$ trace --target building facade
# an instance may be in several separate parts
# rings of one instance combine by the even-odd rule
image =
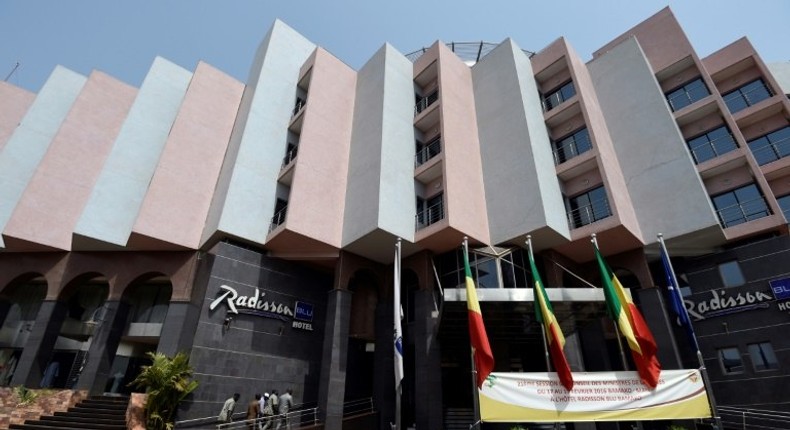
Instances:
[[[734,407],[787,410],[790,398],[781,388],[790,376],[790,345],[782,333],[790,306],[790,246],[786,214],[790,202],[790,63],[766,65],[745,37],[700,59],[668,7],[614,39],[585,62],[563,37],[537,52],[524,51],[512,40],[472,47],[439,42],[406,56],[386,44],[357,71],[277,20],[260,45],[245,84],[202,62],[191,71],[157,57],[139,89],[96,70],[87,77],[58,66],[37,94],[0,82],[0,379],[2,385],[53,386],[123,394],[150,352],[187,352],[201,385],[180,412],[181,419],[213,416],[234,391],[248,399],[260,392],[293,388],[295,403],[316,406],[327,428],[341,428],[346,402],[372,398],[380,429],[394,421],[392,270],[396,240],[403,239],[402,290],[405,360],[402,420],[424,430],[469,425],[472,395],[460,244],[468,237],[474,275],[498,371],[546,371],[533,310],[524,241],[529,234],[567,340],[566,351],[574,371],[618,370],[630,365],[619,360],[617,338],[605,311],[590,236],[595,234],[603,254],[640,306],[657,339],[663,368],[696,367],[694,354],[663,307],[665,284],[658,256],[657,234],[663,234],[684,288],[718,403]],[[575,428],[616,428],[616,424],[592,423]],[[744,399],[743,383],[761,387]]]

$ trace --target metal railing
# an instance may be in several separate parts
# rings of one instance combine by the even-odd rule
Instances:
[[[256,418],[217,424],[215,428],[218,430],[235,429],[247,429],[251,426],[254,428],[260,428],[270,422],[269,429],[274,429],[278,427],[288,429],[296,429],[307,426],[314,426],[319,423],[317,406],[312,408],[293,411],[283,414],[275,415],[268,417],[262,417]]]
[[[764,217],[769,216],[771,213],[763,196],[758,198],[717,210],[717,214],[719,218],[723,228],[727,228],[736,225]]]
[[[344,403],[343,408],[343,415],[345,416],[354,415],[371,412],[375,410],[373,399],[372,397],[354,400]]]
[[[728,135],[719,137],[697,146],[690,150],[694,159],[696,164],[706,161],[737,149],[737,145],[732,134],[726,134]]]
[[[428,107],[438,100],[438,91],[435,91],[430,94],[420,99],[415,105],[415,110],[414,115],[416,116]]]
[[[743,430],[750,429],[790,429],[790,413],[781,411],[777,411],[724,406],[719,405],[717,410],[721,418],[721,422],[725,429],[739,429]]]
[[[696,102],[710,95],[710,93],[707,88],[701,80],[698,79],[672,92],[670,96],[667,96],[667,101],[669,104],[672,111],[675,112]]]
[[[282,165],[281,168],[285,168],[286,167],[296,158],[298,151],[298,146],[293,146],[292,148],[287,151],[283,159]]]
[[[570,228],[578,228],[611,216],[612,212],[607,199],[600,199],[589,204],[567,212],[567,216]]]
[[[285,221],[288,206],[286,205],[275,213],[271,220],[269,229],[269,233],[270,233]]]
[[[437,138],[431,142],[420,149],[415,155],[415,167],[418,167],[434,157],[440,154],[442,149],[441,146],[441,139]]]
[[[592,147],[589,138],[585,141],[579,141],[574,137],[563,139],[563,144],[553,150],[554,161],[555,165],[561,164],[592,149]]]
[[[572,80],[563,85],[547,96],[542,99],[543,112],[547,112],[557,107],[565,101],[576,95],[575,85]]]
[[[445,45],[452,50],[456,55],[464,61],[475,63],[479,61],[500,44],[498,43],[484,42],[449,42]],[[414,62],[422,56],[430,47],[424,47],[404,55],[411,61]],[[522,52],[530,58],[535,55],[535,52],[522,49]]]
[[[415,226],[416,230],[419,230],[437,222],[444,218],[444,213],[443,202],[440,202],[418,213],[415,217]]]
[[[724,101],[731,113],[735,113],[771,97],[773,94],[767,86],[762,80],[757,80],[743,86],[738,89],[723,96]],[[746,91],[742,90],[752,84],[759,84]]]
[[[306,104],[306,100],[299,98],[298,96],[292,113],[294,117],[295,116],[296,116]]]
[[[790,155],[790,137],[785,138],[775,142],[771,142],[764,146],[755,149],[750,146],[750,148],[755,158],[759,165],[767,164]]]

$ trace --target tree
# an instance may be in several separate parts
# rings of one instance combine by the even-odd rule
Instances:
[[[152,359],[152,364],[148,366],[143,366],[140,374],[129,385],[146,390],[148,395],[145,406],[146,428],[156,430],[171,430],[174,426],[174,416],[180,402],[198,387],[198,382],[192,379],[193,369],[189,364],[189,357],[183,353],[178,353],[172,358],[160,353],[149,352],[147,355]]]

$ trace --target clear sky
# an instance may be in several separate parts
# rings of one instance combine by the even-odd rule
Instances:
[[[434,1],[395,0],[386,2],[375,0],[146,0],[124,1],[100,0],[0,0],[0,79],[4,79],[18,61],[21,65],[8,81],[31,91],[38,91],[57,63],[87,76],[95,68],[138,87],[156,55],[160,55],[190,70],[202,59],[242,81],[246,80],[255,50],[274,20],[279,18],[316,44],[323,47],[354,68],[359,68],[387,41],[404,54],[429,45],[435,40],[500,42],[510,36],[523,49],[537,51],[563,35],[586,61],[593,51],[666,6],[671,7],[699,55],[703,57],[746,35],[766,62],[790,61],[790,1],[786,0],[554,0],[542,1],[524,0]]]

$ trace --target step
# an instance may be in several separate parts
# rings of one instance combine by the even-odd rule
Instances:
[[[72,422],[55,422],[42,419],[40,420],[27,420],[24,425],[29,426],[46,426],[52,428],[56,428],[60,429],[65,428],[92,429],[90,430],[126,430],[126,424],[105,424],[91,423],[89,420]]]
[[[71,411],[67,412],[55,412],[53,416],[60,417],[64,416],[67,417],[81,418],[92,419],[97,419],[116,420],[125,419],[125,414],[101,414],[89,411]]]
[[[38,419],[43,423],[45,422],[52,423],[46,425],[66,425],[74,423],[87,426],[90,425],[98,425],[125,426],[125,419],[114,419],[114,420],[94,418],[63,416],[43,416]]]
[[[53,426],[38,424],[10,424],[9,429],[24,430],[84,430],[84,427],[75,427]],[[124,429],[127,427],[124,426],[120,427],[113,427],[106,429],[109,430]]]
[[[92,400],[88,399],[81,402],[76,406],[87,406],[100,408],[105,409],[122,410],[126,410],[128,404],[119,402],[108,402],[97,400]]]
[[[85,405],[79,404],[75,406],[68,409],[69,412],[94,413],[98,414],[111,415],[125,415],[126,408],[107,408],[103,406],[91,405]]]

